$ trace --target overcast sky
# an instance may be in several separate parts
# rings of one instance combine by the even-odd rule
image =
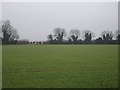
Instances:
[[[96,36],[100,35],[102,31],[109,30],[114,32],[115,31],[118,29],[118,3],[116,2],[83,2],[76,3],[64,2],[63,3],[61,2],[57,3],[53,2],[45,2],[47,3],[39,2],[10,2],[4,2],[2,8],[2,14],[3,20],[9,19],[10,20],[12,25],[17,29],[20,35],[21,39],[29,39],[30,41],[35,40],[40,40],[38,41],[47,40],[47,36],[48,34],[52,34],[54,28],[58,27],[65,28],[67,32],[67,33],[72,29],[79,29],[81,32],[85,30],[90,30],[94,32]]]

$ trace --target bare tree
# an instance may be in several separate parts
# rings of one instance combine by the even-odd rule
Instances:
[[[118,40],[120,40],[120,30],[117,30],[115,33],[115,38]]]
[[[9,32],[11,33],[10,37],[10,41],[14,41],[20,38],[19,37],[17,30],[15,28],[11,28],[13,29]]]
[[[62,38],[66,36],[66,32],[65,29],[61,28],[57,27],[59,28],[55,28],[53,32],[55,37],[57,41],[62,41],[64,39]]]
[[[101,33],[103,40],[108,41],[108,40],[112,40],[113,36],[113,32],[111,31],[104,31]]]
[[[49,41],[53,41],[53,35],[51,34],[49,34],[47,38],[48,38]]]
[[[70,34],[70,37],[74,43],[75,42],[77,41],[79,36],[80,36],[80,31],[78,29],[74,29],[72,30],[71,30],[69,34]]]
[[[2,21],[2,32],[3,36],[2,39],[3,43],[8,44],[6,43],[12,42],[18,39],[19,37],[17,30],[14,28],[12,26],[9,20],[5,20],[7,21]]]
[[[95,36],[93,32],[89,30],[85,30],[83,33],[85,42],[89,42],[87,43],[91,42],[92,38]]]

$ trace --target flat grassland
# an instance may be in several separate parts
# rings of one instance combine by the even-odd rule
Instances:
[[[3,88],[114,88],[118,87],[118,45],[5,45],[1,48],[3,48],[3,55],[2,59],[3,59],[2,65],[3,69]]]

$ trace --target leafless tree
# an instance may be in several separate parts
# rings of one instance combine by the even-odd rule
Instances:
[[[69,34],[70,34],[70,37],[74,43],[75,42],[77,41],[79,36],[80,36],[80,31],[77,29],[72,29]]]
[[[2,21],[2,30],[3,38],[2,36],[3,43],[9,43],[9,42],[17,40],[19,37],[17,30],[12,26],[9,20],[4,20],[6,21]]]
[[[66,36],[66,32],[64,28],[58,28],[60,27],[56,28],[55,28],[53,32],[55,37],[57,41],[62,41],[64,39],[62,38]]]
[[[104,31],[101,33],[103,40],[109,41],[107,40],[112,40],[113,36],[113,32],[111,31]]]
[[[49,41],[53,41],[53,35],[51,34],[49,34],[47,38],[48,38]]]
[[[95,36],[93,32],[89,30],[85,30],[83,33],[84,40],[87,42],[89,42],[93,39],[92,38],[96,37]]]

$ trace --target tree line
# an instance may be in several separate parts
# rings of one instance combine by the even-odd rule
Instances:
[[[113,33],[112,31],[104,31],[100,34],[102,35],[100,36],[95,39],[95,35],[92,31],[88,30],[84,30],[86,31],[82,32],[82,35],[81,35],[79,30],[78,29],[74,29],[70,30],[71,31],[67,34],[65,29],[63,28],[58,27],[53,30],[53,34],[49,34],[47,37],[48,40],[43,42],[37,42],[39,41],[35,42],[36,41],[32,42],[28,42],[30,41],[25,39],[23,40],[17,40],[19,39],[19,35],[17,31],[11,24],[9,20],[4,20],[6,21],[2,21],[0,31],[0,35],[2,40],[2,44],[119,44],[120,42],[120,30],[115,30],[117,31]],[[81,37],[79,36],[83,36],[83,40],[79,38]],[[68,39],[65,39],[66,38]]]
[[[111,31],[104,31],[100,34],[102,35],[100,36],[93,40],[93,39],[95,36],[95,35],[92,31],[88,30],[85,30],[82,34],[83,38],[84,38],[83,40],[79,38],[80,36],[80,31],[77,29],[72,29],[68,34],[68,40],[64,40],[64,36],[65,37],[67,36],[66,32],[64,28],[58,28],[60,27],[56,28],[53,30],[53,34],[49,34],[47,38],[48,38],[48,43],[53,44],[58,44],[62,43],[66,44],[64,43],[69,44],[118,44],[120,40],[120,32],[119,30],[115,32],[115,34]]]

